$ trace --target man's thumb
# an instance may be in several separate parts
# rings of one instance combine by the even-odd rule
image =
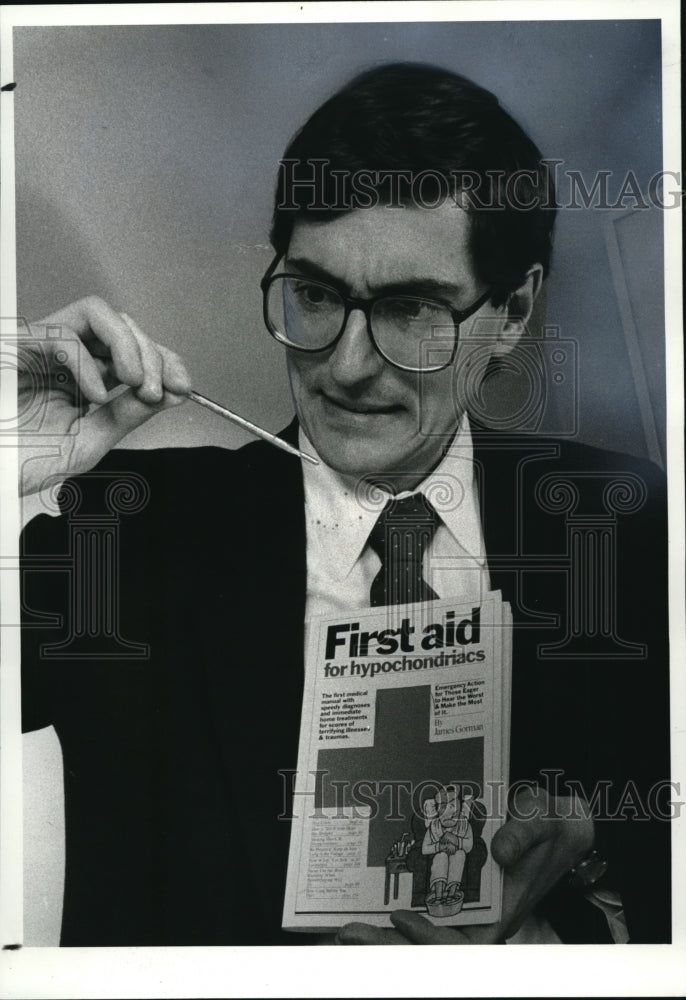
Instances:
[[[497,863],[503,867],[512,868],[530,848],[541,840],[541,834],[540,823],[536,820],[510,820],[494,834],[492,845],[492,854]]]

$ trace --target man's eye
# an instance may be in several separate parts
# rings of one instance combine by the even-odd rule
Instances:
[[[409,322],[430,322],[437,314],[442,312],[442,307],[436,303],[425,300],[413,299],[399,299],[388,299],[383,304],[383,311],[388,319]]]
[[[292,287],[294,295],[300,304],[310,308],[330,306],[337,303],[338,298],[334,292],[322,286],[303,282],[295,282]]]
[[[417,319],[422,315],[424,308],[424,303],[411,300],[398,300],[391,304],[391,311],[395,312],[400,317],[404,317],[408,319]]]

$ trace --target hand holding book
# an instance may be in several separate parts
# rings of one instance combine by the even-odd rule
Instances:
[[[563,797],[554,798],[541,789],[522,788],[517,797],[519,818],[512,817],[495,833],[491,846],[494,860],[504,869],[503,907],[500,922],[491,925],[451,927],[437,926],[417,912],[398,910],[390,914],[394,929],[389,930],[358,922],[349,924],[341,928],[336,937],[337,944],[500,944],[514,934],[545,895],[588,851],[593,841],[593,822],[580,800]]]

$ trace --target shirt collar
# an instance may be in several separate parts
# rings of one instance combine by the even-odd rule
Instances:
[[[342,579],[347,577],[363,551],[370,533],[390,494],[380,488],[374,488],[372,497],[360,484],[356,477],[345,476],[332,469],[323,462],[301,428],[299,432],[299,448],[319,458],[319,465],[303,462],[303,468],[308,545],[320,550],[332,573]],[[420,492],[432,502],[443,524],[465,552],[477,558],[483,556],[479,515],[474,486],[473,446],[468,417],[464,414],[455,436],[439,465],[414,489],[396,494],[399,499]]]

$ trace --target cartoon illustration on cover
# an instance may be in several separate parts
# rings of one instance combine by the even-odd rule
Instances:
[[[401,839],[394,843],[386,859],[385,906],[389,903],[393,881],[393,898],[397,898],[399,873],[410,871],[413,875],[412,906],[424,908],[433,917],[452,917],[460,912],[465,901],[479,900],[481,872],[487,856],[487,849],[480,835],[484,822],[483,810],[480,802],[476,802],[468,785],[463,792],[458,784],[452,784],[438,789],[434,797],[426,798],[421,805],[422,815],[413,816],[413,833],[404,833]]]
[[[426,830],[422,845],[422,854],[431,857],[429,889],[425,902],[429,913],[436,916],[453,916],[461,910],[464,900],[462,880],[467,854],[473,849],[473,833],[469,819],[472,799],[467,794],[461,803],[456,786],[452,785],[438,791],[435,799],[427,799],[424,803]]]

